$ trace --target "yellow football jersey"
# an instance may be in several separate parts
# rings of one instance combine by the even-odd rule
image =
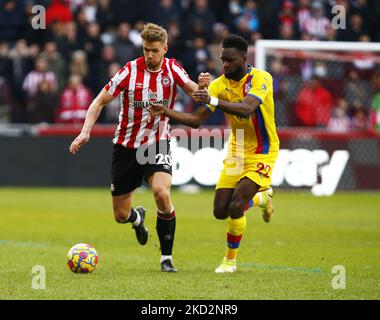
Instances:
[[[210,95],[219,99],[232,102],[242,102],[246,95],[251,95],[260,101],[260,104],[252,115],[248,117],[244,117],[233,115],[226,113],[227,119],[231,127],[231,133],[228,143],[228,151],[235,156],[244,152],[243,159],[248,160],[261,155],[267,155],[277,153],[279,149],[279,139],[276,131],[272,76],[268,72],[254,68],[249,66],[247,74],[238,82],[233,80],[228,79],[223,75],[211,82],[208,89]],[[204,105],[213,112],[216,107],[209,105]]]

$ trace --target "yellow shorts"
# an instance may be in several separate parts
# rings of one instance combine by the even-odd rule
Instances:
[[[236,188],[237,185],[242,178],[246,177],[248,178],[260,186],[260,190],[264,190],[270,187],[273,168],[279,152],[273,152],[265,156],[261,154],[253,156],[253,158],[241,160],[231,159],[224,159],[224,166],[215,189],[226,188]]]

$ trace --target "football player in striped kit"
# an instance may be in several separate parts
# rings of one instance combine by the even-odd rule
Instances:
[[[73,155],[90,139],[91,130],[104,106],[118,96],[120,97],[121,107],[118,126],[113,140],[114,146],[112,166],[112,179],[111,190],[115,220],[119,223],[131,223],[135,230],[137,239],[141,245],[146,245],[148,238],[148,231],[144,225],[145,211],[143,207],[132,207],[132,198],[134,190],[140,187],[144,178],[152,188],[157,207],[157,222],[156,227],[161,249],[161,272],[177,272],[172,263],[172,251],[174,240],[176,224],[176,213],[170,197],[172,166],[169,141],[170,137],[170,130],[169,119],[163,115],[150,117],[148,107],[151,103],[164,105],[168,109],[173,109],[178,84],[190,98],[198,88],[197,84],[191,80],[185,70],[173,59],[169,59],[165,57],[168,48],[167,41],[167,33],[165,29],[152,23],[147,23],[141,33],[143,44],[143,56],[127,63],[108,83],[90,105],[81,132],[72,143],[69,149]]]

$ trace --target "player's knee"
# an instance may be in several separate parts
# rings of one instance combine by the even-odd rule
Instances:
[[[229,215],[233,218],[237,218],[243,215],[244,213],[244,202],[240,200],[236,199],[238,200],[234,200],[230,203],[228,211],[229,211]]]
[[[228,213],[226,209],[227,208],[219,207],[214,207],[213,213],[215,218],[219,220],[224,220],[228,218]]]
[[[117,223],[125,223],[129,216],[129,211],[128,213],[119,206],[115,205],[113,207],[114,218]]]
[[[154,188],[153,192],[156,202],[159,208],[164,211],[171,211],[170,190],[167,188],[164,187]]]

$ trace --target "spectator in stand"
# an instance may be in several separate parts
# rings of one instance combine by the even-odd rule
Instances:
[[[106,30],[115,26],[115,15],[113,11],[112,12],[111,1],[109,0],[99,0],[99,5],[96,12],[96,20],[99,24],[101,28],[102,32],[108,31]]]
[[[284,92],[282,92],[281,82],[286,81],[286,79],[289,74],[288,70],[286,66],[283,62],[281,58],[276,58],[271,62],[270,67],[270,73],[272,74],[273,82],[273,92],[274,98],[277,98],[283,96]]]
[[[350,118],[347,113],[348,107],[347,103],[343,98],[339,98],[337,102],[337,106],[333,109],[333,115],[329,121],[327,126],[328,130],[329,130],[333,132],[339,132],[341,133],[349,131],[351,128],[351,122]]]
[[[300,91],[296,101],[295,110],[296,115],[302,126],[309,126],[326,127],[328,123],[331,116],[332,111],[333,103],[331,95],[321,84],[319,78],[314,75],[305,85]]]
[[[208,43],[212,43],[213,33],[213,26],[216,21],[215,15],[209,9],[208,0],[194,0],[194,5],[193,9],[189,11],[185,26],[186,26],[185,36],[188,40],[192,40],[198,36],[205,38]]]
[[[258,19],[260,23],[259,31],[263,39],[278,39],[279,30],[278,26],[280,25],[279,20],[278,14],[280,7],[277,0],[254,0],[257,4],[257,11]]]
[[[130,39],[130,24],[126,22],[123,22],[118,26],[117,31],[117,38],[114,40],[113,45],[115,49],[116,53],[117,61],[120,65],[124,65],[125,61],[129,61],[135,59],[136,57],[136,51],[135,47],[133,43]]]
[[[57,89],[60,90],[65,86],[66,80],[67,74],[66,76],[65,64],[64,60],[60,54],[57,49],[57,44],[53,41],[47,41],[44,46],[44,50],[40,56],[47,61],[48,66],[48,70],[53,72],[57,78]]]
[[[57,96],[56,92],[49,81],[43,80],[37,85],[37,91],[33,98],[29,99],[27,103],[28,119],[30,123],[52,123],[54,122],[56,107],[57,109]]]
[[[182,58],[186,50],[185,45],[183,42],[181,29],[178,21],[174,20],[170,22],[167,29],[168,37],[168,48],[167,57],[174,58],[178,58],[176,59],[181,60],[181,56]]]
[[[70,4],[70,8],[72,12],[77,12],[83,5],[85,1],[86,0],[67,0]],[[46,0],[49,1],[51,0]]]
[[[12,98],[10,85],[6,78],[4,77],[0,74],[0,123],[5,123],[9,122],[10,118],[10,114],[12,105]],[[1,57],[1,49],[0,51],[0,59]]]
[[[311,15],[308,19],[305,24],[305,31],[312,36],[313,40],[323,40],[327,38],[329,28],[331,28],[331,23],[329,19],[324,15],[323,4],[319,1],[313,1],[311,8]]]
[[[201,37],[196,37],[192,44],[191,50],[187,50],[187,54],[184,59],[187,63],[187,65],[190,65],[189,74],[191,78],[196,78],[199,73],[208,72],[208,67],[211,57],[210,53],[207,48],[205,39]]]
[[[87,54],[89,70],[89,75],[90,75],[87,79],[87,84],[93,92],[98,92],[104,84],[104,79],[99,79],[99,73],[101,68],[102,62],[101,57],[103,47],[103,43],[100,39],[100,27],[98,23],[93,22],[88,24],[87,29],[87,35],[84,46],[85,50]]]
[[[111,9],[114,13],[115,17],[115,22],[117,25],[123,22],[135,23],[137,18],[138,20],[142,18],[139,15],[141,4],[141,0],[120,0],[116,1],[111,1]],[[128,8],[127,10],[125,9]]]
[[[72,21],[73,20],[73,16],[69,6],[68,7],[67,1],[63,0],[52,0],[50,5],[49,6],[46,10],[46,24],[48,28],[53,22],[58,21],[64,24],[65,24]]]
[[[129,31],[129,38],[132,42],[137,50],[139,51],[141,49],[142,51],[142,40],[140,34],[142,31],[145,23],[141,20],[138,20],[134,25],[133,29]],[[141,54],[143,53],[141,52],[140,52]]]
[[[76,124],[80,124],[84,123],[85,116],[88,108],[92,100],[92,96],[90,90],[82,84],[82,78],[78,75],[71,75],[69,79],[68,85],[63,91],[60,97],[60,103],[57,122],[62,123]]]
[[[102,48],[103,48],[103,44],[101,40],[100,39],[100,27],[98,23],[92,22],[94,23],[89,23],[86,28],[86,36],[84,44],[84,47],[87,53],[89,64],[91,67],[91,64],[95,64],[100,61]]]
[[[100,86],[105,84],[104,83],[105,79],[109,79],[109,72],[111,65],[115,64],[115,62],[118,66],[121,65],[117,63],[115,50],[113,46],[108,45],[103,48],[102,53],[102,62],[99,66],[99,70],[97,75],[93,76],[97,78],[97,82],[98,82]],[[99,121],[104,122],[105,120],[103,115],[102,114]],[[116,71],[120,70],[120,68],[117,70]]]
[[[215,44],[219,45],[223,40],[226,37],[230,34],[230,30],[228,25],[221,23],[215,23],[214,26],[214,37],[213,44]]]
[[[64,59],[66,63],[68,63],[72,57],[73,53],[78,50],[83,50],[84,48],[84,39],[82,39],[78,37],[77,26],[76,22],[71,22],[66,24],[63,37],[58,42],[57,40],[58,49]]]
[[[361,106],[355,108],[351,122],[352,124],[352,129],[357,130],[368,130],[369,128],[369,120],[367,115],[367,111],[365,110],[363,106]]]
[[[351,1],[351,14],[359,14],[363,23],[363,28],[368,31],[368,32],[370,36],[374,36],[377,30],[376,29],[376,15],[374,11],[373,11],[371,7],[376,1],[360,0],[355,0]],[[368,5],[370,1],[371,5]]]
[[[294,25],[290,24],[282,24],[280,27],[280,39],[283,40],[295,40],[295,34]]]
[[[24,80],[26,76],[33,66],[33,61],[31,57],[31,53],[29,48],[25,39],[19,39],[16,43],[13,49],[8,51],[7,72],[7,76],[10,82],[12,87],[12,94],[16,97],[22,96],[22,85]]]
[[[227,26],[229,26],[230,31],[234,33],[238,32],[237,31],[236,25],[235,23],[231,23],[231,21],[236,21],[239,16],[241,16],[241,15],[243,11],[243,7],[240,0],[229,0],[228,5],[225,10],[223,17],[223,21],[222,22]]]
[[[105,108],[103,108],[103,122],[106,123],[118,123],[119,119],[120,111],[120,100],[118,99],[114,99],[109,103],[107,104]],[[108,68],[108,74],[107,78],[111,78],[121,69],[121,65],[117,63],[112,63]]]
[[[25,91],[28,98],[33,98],[37,92],[38,85],[41,81],[45,80],[49,82],[52,90],[57,91],[57,77],[53,72],[48,70],[48,64],[46,59],[40,57],[35,60],[35,69],[28,73],[23,83],[23,90]]]
[[[343,91],[346,99],[350,105],[354,106],[358,104],[358,101],[366,107],[368,108],[371,104],[371,98],[373,93],[371,83],[370,81],[364,80],[359,77],[359,70],[352,69],[349,73]]]
[[[295,38],[296,24],[296,19],[294,11],[294,5],[292,1],[288,0],[285,0],[282,6],[282,9],[279,14],[280,27],[280,38],[284,40],[292,40]]]
[[[172,0],[159,0],[156,5],[156,9],[154,10],[155,14],[153,20],[153,22],[166,28],[168,28],[169,23],[174,20],[175,21],[181,21],[182,15],[181,7],[180,6],[176,1]]]
[[[89,22],[87,20],[86,15],[83,9],[80,8],[76,13],[75,19],[76,27],[77,38],[79,42],[84,42],[87,36],[87,26]]]
[[[26,18],[24,10],[24,6],[22,5],[21,1],[11,0],[3,0],[0,4],[0,41],[6,41],[10,43],[10,44],[14,44],[17,40],[21,38],[23,30],[26,24]]]
[[[69,66],[70,74],[74,74],[78,75],[86,82],[87,78],[89,74],[87,59],[87,55],[85,51],[81,50],[78,50],[73,53],[71,61]]]
[[[88,23],[99,22],[96,20],[98,8],[97,0],[85,0],[84,4],[81,7],[84,12],[86,19]]]
[[[260,22],[257,13],[257,6],[256,2],[252,0],[248,0],[244,6],[242,13],[236,20],[236,24],[238,32],[239,32],[247,38],[249,38],[250,33],[258,31],[260,26]]]
[[[280,25],[289,24],[294,26],[296,22],[296,17],[294,11],[294,6],[293,2],[289,0],[285,0],[283,3],[282,8],[279,14],[279,17]]]
[[[358,41],[362,36],[367,35],[368,37],[368,31],[363,27],[363,23],[362,18],[359,14],[355,14],[350,17],[349,22],[349,27],[345,29],[340,29],[338,30],[337,39],[339,41],[349,41],[353,42]]]
[[[297,19],[298,25],[298,29],[301,34],[305,32],[306,32],[306,25],[307,21],[311,18],[310,0],[299,0],[298,2]]]

